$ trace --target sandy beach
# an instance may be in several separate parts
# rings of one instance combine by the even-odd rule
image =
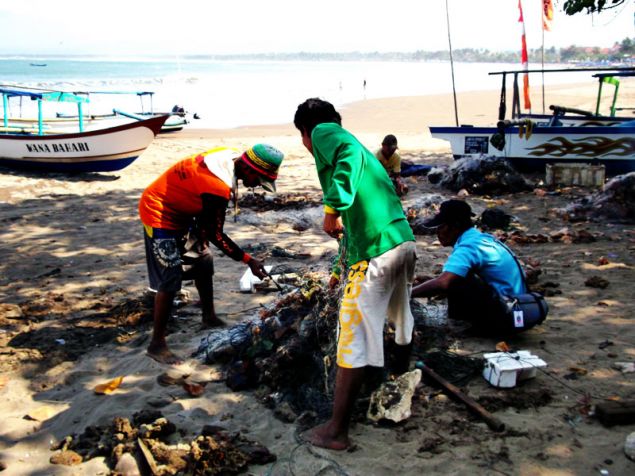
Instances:
[[[420,384],[413,400],[412,416],[402,424],[386,425],[360,421],[352,428],[353,450],[340,453],[307,447],[296,440],[297,423],[282,422],[249,391],[232,392],[222,381],[220,366],[208,366],[192,355],[209,331],[200,329],[200,312],[194,287],[187,283],[193,300],[176,311],[168,341],[173,350],[188,358],[184,365],[172,368],[159,364],[145,355],[152,324],[121,325],[139,310],[148,286],[142,233],[136,206],[142,190],[172,163],[192,153],[220,146],[243,149],[259,142],[270,143],[286,153],[277,186],[279,193],[321,199],[321,192],[312,159],[303,146],[292,123],[221,130],[190,129],[158,137],[138,160],[120,172],[71,176],[27,173],[0,168],[0,415],[0,471],[4,475],[85,475],[110,474],[103,456],[72,466],[50,464],[51,445],[92,425],[108,425],[114,417],[130,417],[141,410],[157,409],[181,430],[181,442],[188,442],[206,425],[219,425],[266,446],[279,459],[275,463],[249,466],[248,475],[349,475],[482,474],[535,475],[634,474],[635,463],[625,457],[622,444],[635,425],[602,426],[591,414],[592,405],[610,399],[635,400],[635,373],[621,373],[613,363],[635,361],[634,303],[632,294],[635,260],[635,227],[598,222],[569,223],[553,212],[589,191],[565,188],[558,194],[525,192],[495,197],[467,196],[467,200],[478,214],[495,204],[515,216],[523,233],[551,235],[567,227],[568,232],[588,232],[594,241],[515,244],[513,249],[523,260],[540,264],[539,284],[549,283],[555,291],[548,299],[551,309],[546,323],[506,342],[511,348],[529,350],[549,363],[546,370],[512,390],[494,389],[479,375],[461,388],[506,424],[506,430],[498,433],[431,386]],[[447,143],[429,138],[428,125],[455,124],[452,95],[365,100],[342,107],[343,124],[373,151],[388,132],[398,137],[402,158],[421,164],[449,164],[452,160]],[[225,230],[241,246],[264,244],[263,250],[253,252],[270,264],[294,264],[318,273],[326,281],[336,243],[322,232],[320,213],[273,211],[260,212],[244,207],[235,223],[229,214]],[[276,301],[278,293],[239,293],[238,281],[247,267],[215,252],[215,304],[220,317],[232,325],[254,315],[254,309]],[[461,93],[458,98],[460,123],[493,124],[497,113],[499,91]],[[417,274],[436,274],[450,251],[429,235],[417,237]],[[594,110],[594,87],[565,85],[549,88],[551,102]],[[451,351],[474,356],[495,351],[497,340],[449,333]],[[405,210],[419,203],[426,193],[451,198],[455,194],[428,182],[425,177],[406,178],[410,191],[403,201]],[[156,378],[166,372],[186,376],[205,385],[202,396],[192,397],[181,386],[162,386]],[[311,255],[301,262],[270,256],[273,247]],[[108,395],[96,395],[93,387],[123,375],[121,386]],[[609,281],[606,288],[587,287],[584,282],[595,275]],[[540,92],[536,87],[534,104],[540,104]],[[299,218],[309,227],[297,227]]]

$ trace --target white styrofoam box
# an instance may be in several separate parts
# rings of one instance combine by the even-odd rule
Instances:
[[[486,361],[483,371],[484,378],[493,386],[503,388],[512,388],[520,381],[535,377],[538,369],[546,367],[547,363],[530,352],[522,350],[514,353],[505,352],[487,353],[483,356]]]

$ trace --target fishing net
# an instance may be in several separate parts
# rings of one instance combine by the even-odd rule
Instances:
[[[607,220],[612,222],[625,223],[631,223],[635,222],[635,172],[626,174],[615,177],[605,184],[601,190],[574,202],[558,212],[571,221],[598,220]]]
[[[308,274],[303,276],[300,287],[284,295],[269,307],[261,310],[258,315],[229,328],[212,331],[201,343],[196,354],[210,364],[222,363],[226,373],[225,383],[233,390],[256,389],[262,402],[272,407],[287,406],[296,414],[306,409],[325,416],[330,410],[331,394],[335,373],[335,365],[338,297],[336,293],[329,293],[315,276]]]
[[[436,183],[455,192],[465,189],[472,195],[498,195],[526,191],[533,189],[533,185],[514,169],[505,158],[485,155],[478,157],[469,157],[458,160],[445,169],[439,168],[435,169],[427,175],[431,183]]]
[[[294,421],[300,416],[310,415],[310,421],[330,416],[337,365],[336,360],[339,294],[328,289],[315,274],[308,273],[301,276],[301,285],[245,321],[231,327],[211,331],[202,341],[196,355],[209,364],[220,364],[224,369],[226,385],[233,390],[254,390],[257,398],[268,407],[273,409],[276,416],[285,421]],[[423,303],[412,299],[411,306],[415,320],[413,340],[413,354],[419,357],[426,356],[432,349],[445,350],[455,345],[455,339],[448,330],[446,300]],[[367,372],[353,418],[364,418],[370,394],[388,377],[388,370],[377,368]],[[387,323],[384,335],[385,369],[390,369],[396,364],[398,351],[394,339],[394,329]]]

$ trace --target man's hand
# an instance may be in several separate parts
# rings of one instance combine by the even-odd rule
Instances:
[[[422,275],[416,275],[412,284],[414,285],[412,286],[420,284],[426,281],[428,281],[434,278],[434,276]]]
[[[252,273],[257,277],[262,280],[268,275],[264,267],[263,262],[252,257],[247,264],[251,270]]]
[[[324,217],[323,230],[330,236],[337,239],[343,232],[343,226],[342,221],[340,216],[335,214],[326,213]]]
[[[396,177],[394,182],[397,195],[401,197],[402,196],[408,193],[408,186],[402,181],[400,177]]]
[[[328,287],[330,290],[334,290],[339,284],[340,283],[340,279],[338,276],[332,275],[328,283]]]
[[[445,271],[438,276],[416,285],[412,287],[411,297],[430,297],[445,293],[449,290],[451,285],[457,281],[464,278],[451,272]]]

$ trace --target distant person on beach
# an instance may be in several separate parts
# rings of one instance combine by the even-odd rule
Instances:
[[[263,263],[242,250],[223,231],[227,206],[232,195],[236,198],[238,179],[247,187],[261,186],[268,191],[275,192],[275,182],[283,155],[278,149],[265,144],[257,144],[243,153],[232,149],[220,148],[190,156],[176,163],[145,189],[139,203],[139,211],[144,230],[146,256],[150,285],[156,291],[153,314],[154,322],[152,338],[147,350],[149,356],[162,363],[172,364],[179,363],[180,359],[168,349],[166,338],[166,327],[171,313],[173,300],[184,279],[193,279],[201,300],[203,326],[213,327],[225,325],[215,314],[213,298],[213,255],[208,243],[213,244],[229,257],[247,264],[254,275],[262,279],[266,276]]]
[[[384,138],[381,144],[381,148],[374,154],[381,163],[391,179],[395,188],[397,195],[401,197],[408,192],[408,187],[403,181],[401,177],[401,158],[398,152],[397,153],[398,145],[397,138],[391,134],[387,134]]]
[[[481,333],[494,333],[509,326],[505,317],[501,315],[499,303],[494,299],[494,291],[508,295],[527,293],[519,265],[510,250],[491,235],[481,232],[474,227],[472,221],[473,213],[468,203],[461,200],[447,200],[441,204],[439,212],[424,224],[428,227],[436,229],[438,239],[443,246],[452,246],[453,250],[446,262],[440,275],[416,285],[412,288],[412,297],[430,297],[438,295],[448,295],[448,318],[470,321],[474,328]]]
[[[389,178],[378,161],[351,133],[341,127],[341,116],[329,102],[312,97],[298,106],[293,122],[301,134],[303,144],[314,158],[321,187],[323,191],[324,215],[323,229],[330,237],[339,238],[346,231],[346,263],[348,271],[344,284],[344,293],[339,312],[339,333],[337,351],[337,372],[332,416],[327,422],[308,431],[304,436],[313,445],[342,451],[349,447],[349,425],[357,395],[364,380],[367,367],[384,367],[383,338],[384,325],[387,318],[394,324],[398,363],[392,371],[402,373],[408,369],[414,320],[410,309],[409,300],[416,259],[414,236]]]

